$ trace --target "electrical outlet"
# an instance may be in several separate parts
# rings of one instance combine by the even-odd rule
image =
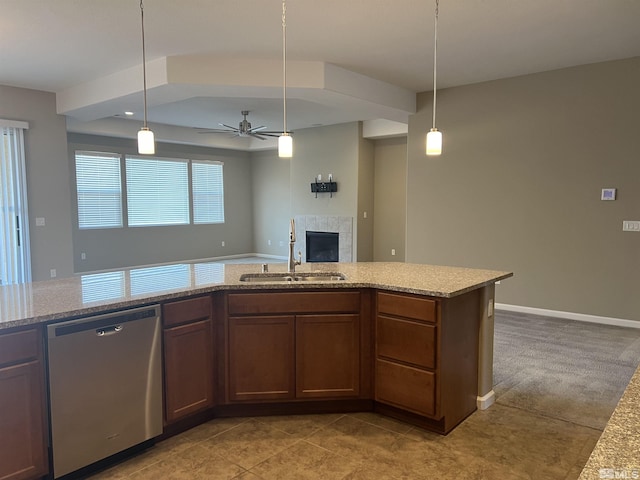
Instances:
[[[487,316],[489,317],[493,316],[494,310],[494,304],[493,299],[490,299],[488,303],[488,307]]]
[[[221,244],[222,247],[225,247],[225,241],[222,241]]]
[[[35,222],[36,226],[45,226],[45,218],[43,217],[36,217]]]
[[[363,218],[366,219],[368,215],[366,211],[364,211],[363,214]]]
[[[279,245],[280,247],[284,246],[284,242],[283,241],[279,241]]]
[[[623,221],[623,231],[627,231],[640,232],[640,221]]]
[[[81,260],[86,260],[86,254],[87,253],[83,252],[81,254]]]
[[[395,249],[391,249],[391,255],[394,256],[396,255],[396,251]]]
[[[50,276],[51,278],[55,278],[57,275],[56,269],[51,269],[50,272]]]
[[[271,246],[271,241],[270,238],[267,242],[268,246]]]

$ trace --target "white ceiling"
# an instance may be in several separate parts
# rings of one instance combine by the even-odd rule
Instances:
[[[238,125],[241,110],[250,110],[249,121],[276,131],[282,130],[282,0],[144,0],[149,94],[149,121],[159,140],[178,141],[243,149],[258,148],[266,143],[216,134],[198,134],[196,129],[216,128],[219,123]],[[415,92],[432,90],[433,21],[434,1],[399,0],[287,0],[287,68],[288,126],[291,131],[316,125],[382,118],[405,123],[415,108]],[[59,113],[67,115],[70,131],[134,137],[140,125],[142,110],[141,38],[139,0],[0,0],[0,84],[56,92]],[[640,55],[640,0],[440,0],[438,55],[438,88],[442,88]],[[133,120],[118,117],[126,109],[136,112]]]

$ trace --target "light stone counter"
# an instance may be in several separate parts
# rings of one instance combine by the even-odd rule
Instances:
[[[297,272],[323,271],[342,272],[347,280],[334,282],[248,283],[240,282],[240,276],[244,273],[256,273],[260,271],[260,264],[223,264],[215,262],[174,264],[152,267],[139,267],[116,271],[79,275],[71,278],[0,287],[0,330],[20,326],[30,325],[125,308],[187,296],[222,290],[337,288],[375,288],[447,298],[487,286],[492,286],[495,282],[512,276],[511,272],[402,263],[348,263],[304,264],[296,268]],[[286,264],[269,264],[270,272],[286,272]]]
[[[623,479],[640,479],[640,366],[633,376],[604,430],[578,480]]]

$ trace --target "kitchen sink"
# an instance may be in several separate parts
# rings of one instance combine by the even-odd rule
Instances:
[[[252,273],[242,274],[240,278],[240,282],[267,283],[307,282],[311,283],[343,281],[346,279],[344,274],[336,272],[302,272],[293,274],[287,273]]]

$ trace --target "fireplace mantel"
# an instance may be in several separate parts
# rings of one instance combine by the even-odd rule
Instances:
[[[296,226],[296,237],[295,252],[301,251],[303,260],[306,258],[306,246],[305,242],[307,230],[319,232],[339,233],[339,262],[353,262],[353,218],[345,216],[311,215],[297,215],[294,217]]]

